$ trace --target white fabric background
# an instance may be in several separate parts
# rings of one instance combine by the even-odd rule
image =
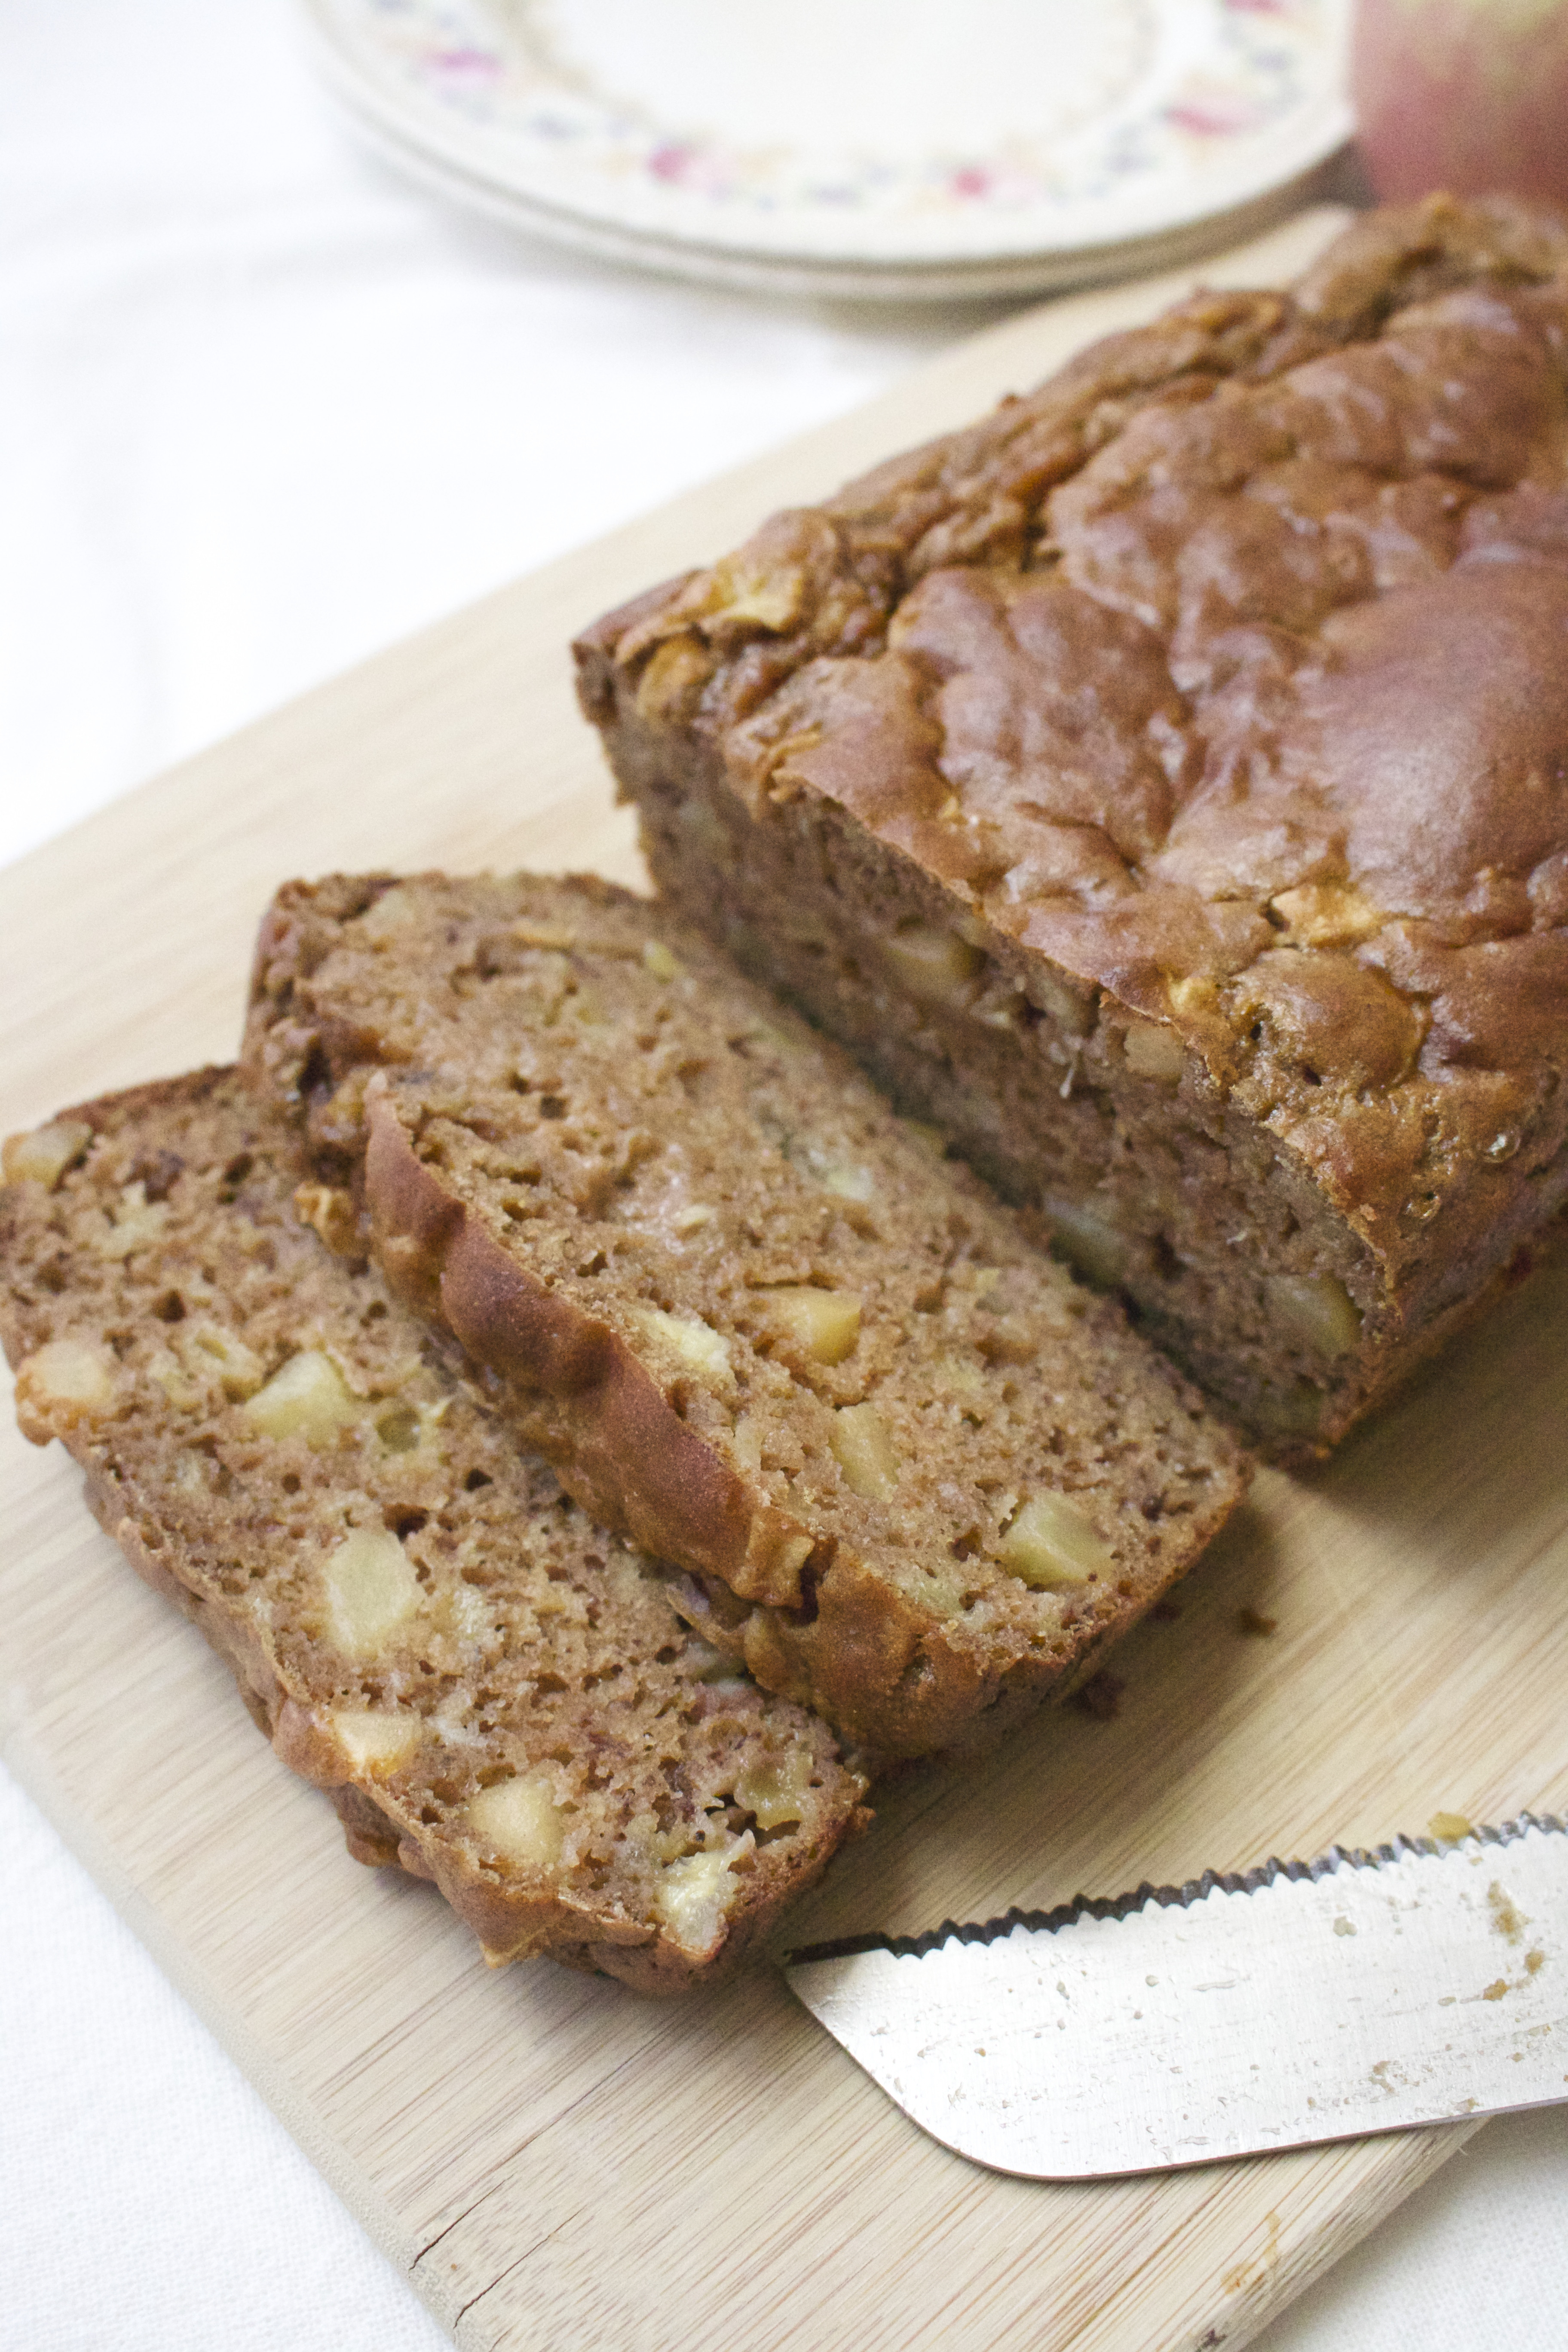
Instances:
[[[449,215],[359,154],[314,90],[287,0],[0,0],[0,860],[16,856],[149,773],[384,643],[728,464],[858,400],[988,313],[897,314],[775,305],[613,272]],[[426,2352],[447,2340],[162,1977],[22,1792],[0,1772],[0,2347],[5,2352]],[[1271,2352],[1475,2352],[1568,2345],[1568,2113],[1499,2122],[1263,2338]]]

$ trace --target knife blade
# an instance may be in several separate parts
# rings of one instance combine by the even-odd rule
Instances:
[[[950,1923],[919,1938],[859,1937],[787,1954],[784,1974],[801,2001],[914,2122],[952,2150],[1000,2172],[1062,2181],[1162,2169],[1568,2100],[1568,1831],[1558,1818],[1526,1815],[1453,1839],[1400,1838],[1369,1852],[1334,1848],[1310,1863],[1273,1861],[1243,1875],[1225,1874],[970,1925]]]

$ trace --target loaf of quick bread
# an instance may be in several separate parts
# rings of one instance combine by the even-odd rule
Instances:
[[[812,1707],[873,1760],[977,1744],[1049,1689],[1063,1690],[1196,1556],[1241,1492],[1238,1450],[1177,1375],[1126,1329],[1120,1308],[1078,1285],[970,1173],[890,1112],[845,1055],[767,996],[669,911],[594,880],[432,877],[289,885],[273,904],[258,948],[247,1055],[254,1078],[301,1121],[320,1182],[313,1213],[325,1232],[364,1238],[399,1294],[449,1329],[487,1376],[486,1395],[594,1517],[688,1573],[684,1608],[763,1685]]]
[[[1434,200],[1359,220],[1289,293],[1200,293],[1145,329],[1096,345],[1039,389],[808,509],[774,516],[742,551],[607,617],[579,644],[581,693],[642,826],[660,890],[833,1033],[1013,1197],[1042,1208],[1078,1265],[1132,1298],[1144,1328],[1286,1457],[1320,1451],[1507,1276],[1568,1193],[1568,222],[1513,205]]]
[[[0,1325],[24,1432],[39,1444],[58,1435],[82,1465],[93,1509],[143,1576],[192,1618],[232,1667],[252,1713],[287,1762],[333,1795],[354,1854],[434,1880],[495,1961],[542,1952],[655,1992],[707,1980],[739,1956],[863,1820],[864,1781],[820,1721],[756,1685],[681,1622],[667,1576],[592,1525],[479,1397],[454,1349],[410,1316],[365,1262],[333,1254],[296,1213],[298,1135],[226,1073],[209,1072],[88,1105],[6,1146],[0,1201]],[[307,1187],[299,1205],[321,1219],[319,1194]]]

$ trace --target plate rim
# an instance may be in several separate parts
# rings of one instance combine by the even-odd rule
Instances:
[[[332,90],[352,131],[379,160],[435,196],[511,231],[614,267],[770,299],[897,304],[976,303],[1057,294],[1181,268],[1261,234],[1317,200],[1316,184],[1338,151],[1253,200],[1150,237],[952,264],[879,264],[769,255],[655,236],[512,193],[400,135],[358,104],[354,92]]]
[[[319,68],[335,95],[393,156],[427,180],[439,174],[450,196],[581,248],[709,280],[778,286],[786,278],[803,292],[828,283],[857,294],[932,289],[924,296],[1039,290],[1158,264],[1168,250],[1183,258],[1176,239],[1215,236],[1288,206],[1294,190],[1342,147],[1354,131],[1350,100],[1329,79],[1268,138],[1266,161],[1254,142],[1229,165],[1185,174],[1185,195],[1171,203],[1172,175],[1158,176],[1167,198],[1155,205],[1147,184],[1121,206],[1101,202],[1069,236],[1046,236],[1038,215],[964,215],[965,237],[952,235],[959,216],[944,215],[944,234],[911,239],[907,220],[896,221],[897,236],[879,236],[864,216],[806,217],[801,207],[726,220],[717,205],[710,224],[670,209],[664,219],[649,218],[649,205],[612,202],[585,200],[582,175],[563,173],[558,186],[529,157],[507,154],[505,132],[465,126],[459,110],[413,97],[366,67],[344,25],[374,33],[377,0],[300,0]],[[1348,22],[1350,0],[1320,0],[1330,24],[1330,48]],[[488,0],[477,0],[504,38],[504,21]]]

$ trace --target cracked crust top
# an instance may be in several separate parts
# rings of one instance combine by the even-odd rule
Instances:
[[[977,940],[1092,987],[1174,1034],[1220,1094],[1278,1139],[1377,1255],[1390,1286],[1437,1244],[1461,1257],[1496,1214],[1495,1173],[1543,1168],[1563,1147],[1568,1011],[1568,222],[1503,200],[1462,205],[1436,198],[1357,222],[1289,293],[1198,294],[1148,328],[1111,338],[977,425],[884,466],[821,506],[777,515],[740,551],[605,618],[578,646],[584,706],[609,732],[621,778],[695,761],[753,809],[803,793],[826,796],[947,898]]]

